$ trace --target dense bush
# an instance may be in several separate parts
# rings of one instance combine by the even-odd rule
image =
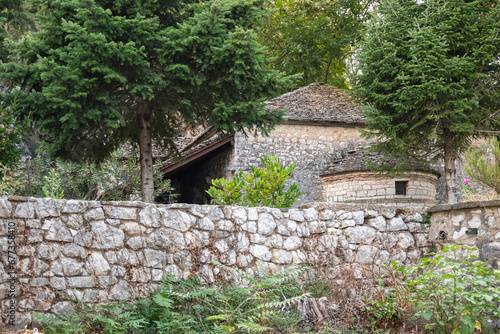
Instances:
[[[135,156],[126,157],[126,153],[122,151],[116,151],[101,164],[89,163],[82,164],[64,161],[59,159],[55,160],[51,159],[45,154],[46,146],[42,144],[37,150],[33,159],[20,164],[16,167],[9,168],[5,166],[0,166],[0,195],[12,195],[76,199],[95,200],[135,200],[140,198],[141,191],[140,184],[140,174],[137,168],[137,160]],[[172,199],[170,180],[163,180],[161,172],[154,170],[155,195],[167,192]]]
[[[265,156],[260,159],[266,167],[261,169],[252,166],[250,172],[245,174],[241,171],[235,174],[232,180],[228,180],[224,178],[216,179],[212,181],[213,186],[206,192],[213,198],[212,203],[223,205],[236,205],[253,207],[258,206],[285,208],[291,207],[298,199],[301,194],[295,182],[286,190],[286,184],[288,179],[297,166],[294,162],[289,168],[281,164],[279,158],[272,156]]]

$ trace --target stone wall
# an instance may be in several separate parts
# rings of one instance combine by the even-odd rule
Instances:
[[[299,200],[298,204],[306,203],[314,201],[325,201],[323,185],[320,174],[330,166],[338,159],[338,151],[366,145],[367,141],[360,137],[360,133],[354,126],[342,125],[335,126],[326,124],[315,126],[310,123],[306,125],[285,123],[278,126],[270,133],[269,137],[249,135],[246,137],[238,132],[235,137],[235,161],[234,170],[249,170],[249,166],[261,165],[259,158],[264,155],[274,155],[287,165],[295,162],[297,167],[291,180],[297,183],[300,190],[304,193]]]
[[[431,219],[431,227],[429,231],[429,238],[432,243],[440,246],[457,244],[478,248],[477,252],[481,260],[490,262],[494,268],[500,269],[500,200],[495,201],[475,202],[468,202],[451,205],[439,205],[429,208],[428,212],[432,214]]]
[[[92,303],[129,299],[145,296],[156,287],[163,275],[171,274],[179,278],[199,277],[202,282],[212,283],[218,280],[239,281],[231,272],[222,271],[211,262],[215,260],[229,266],[237,267],[251,274],[256,270],[274,270],[281,266],[306,264],[327,269],[337,267],[343,264],[382,265],[394,259],[407,264],[416,262],[422,252],[427,252],[430,246],[420,212],[420,207],[375,205],[370,207],[351,204],[336,205],[324,203],[298,209],[249,208],[176,204],[168,205],[153,205],[140,202],[109,202],[19,198],[0,198],[0,303],[2,310],[2,323],[9,323],[8,313],[13,310],[18,328],[31,322],[31,311],[61,313],[76,300]]]
[[[323,177],[326,199],[335,202],[351,201],[390,202],[407,202],[416,203],[435,204],[436,200],[436,191],[437,175],[432,173],[416,172],[407,172],[402,178],[384,178],[372,172],[352,172]],[[406,195],[396,195],[395,184],[396,180],[406,182]]]

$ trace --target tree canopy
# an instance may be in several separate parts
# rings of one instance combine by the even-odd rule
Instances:
[[[385,153],[390,158],[395,155],[400,157],[397,168],[414,167],[417,161],[427,161],[431,158],[444,158],[448,198],[448,202],[455,203],[455,161],[458,153],[467,148],[471,139],[483,135],[492,129],[498,129],[500,104],[497,98],[500,91],[498,76],[500,68],[500,7],[497,0],[426,0],[422,1],[408,0],[383,0],[369,28],[359,56],[359,74],[354,78],[356,95],[365,106],[364,113],[367,118],[366,136],[378,138],[379,142],[373,149]]]
[[[347,88],[345,73],[346,69],[346,59],[364,36],[364,29],[370,7],[376,1],[370,0],[278,0],[269,1],[268,5],[272,10],[271,14],[261,29],[261,40],[269,49],[269,56],[273,58],[272,66],[291,75],[291,74],[302,73],[302,86],[314,82],[325,82],[340,88]]]
[[[54,137],[53,154],[72,160],[103,159],[125,141],[130,140],[139,144],[142,176],[143,200],[153,201],[151,141],[166,148],[175,149],[172,140],[181,124],[214,126],[219,131],[245,130],[254,127],[266,133],[281,119],[282,112],[265,112],[262,99],[272,95],[287,82],[277,71],[268,70],[263,47],[257,41],[253,27],[265,14],[262,0],[215,0],[199,3],[193,0],[160,1],[104,0],[41,0],[45,12],[40,22],[40,31],[18,43],[10,62],[1,65],[0,75],[10,83],[12,89],[4,98],[9,101],[17,100],[20,108],[37,120],[39,125]]]

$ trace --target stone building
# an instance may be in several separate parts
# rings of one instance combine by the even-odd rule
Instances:
[[[438,176],[436,172],[416,171],[399,178],[383,178],[369,171],[365,164],[368,153],[363,149],[371,144],[359,134],[358,128],[364,127],[364,121],[361,112],[345,94],[343,90],[321,83],[314,83],[266,102],[269,110],[279,109],[287,111],[284,122],[276,127],[268,136],[237,133],[225,136],[217,135],[212,129],[208,129],[181,150],[183,159],[164,163],[160,168],[166,178],[170,178],[179,196],[178,202],[200,204],[209,203],[210,199],[206,192],[213,178],[230,177],[238,170],[248,171],[251,166],[261,166],[260,157],[264,155],[275,155],[286,165],[296,162],[297,166],[291,181],[295,181],[304,193],[297,204],[315,201],[366,201],[387,203],[404,202],[433,204],[436,200],[436,187]]]

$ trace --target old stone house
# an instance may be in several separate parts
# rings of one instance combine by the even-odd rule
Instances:
[[[345,94],[343,90],[321,83],[314,83],[271,100],[267,104],[268,110],[279,109],[287,110],[285,121],[274,129],[269,136],[236,133],[224,136],[218,135],[211,129],[206,130],[181,149],[183,159],[165,162],[160,168],[166,178],[170,178],[174,187],[179,195],[178,202],[200,204],[209,203],[210,199],[206,192],[211,185],[211,179],[223,177],[230,178],[239,170],[248,171],[250,166],[261,166],[260,157],[264,155],[275,155],[284,163],[288,165],[295,162],[297,167],[292,178],[304,193],[297,204],[315,201],[364,201],[388,203],[403,202],[432,204],[436,202],[436,192],[439,174],[433,171],[415,171],[398,178],[383,178],[368,170],[364,160],[370,155],[363,149],[371,144],[366,139],[362,138],[357,128],[365,126],[361,112]]]

